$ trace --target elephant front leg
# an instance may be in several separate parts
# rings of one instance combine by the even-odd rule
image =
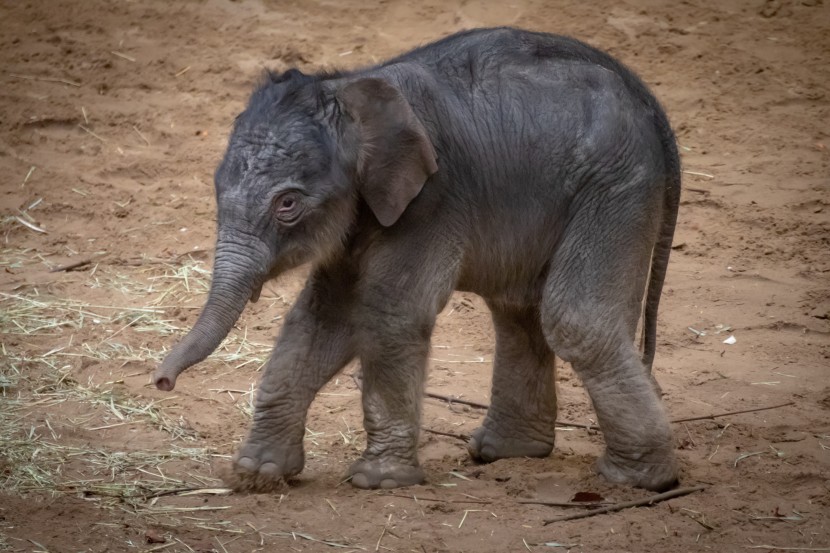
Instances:
[[[501,458],[522,457],[547,457],[553,449],[556,412],[556,402],[554,364],[554,353],[549,347],[541,329],[538,309],[534,306],[519,306],[505,305],[495,302],[488,302],[493,318],[496,335],[496,351],[494,361],[491,404],[482,426],[474,431],[468,444],[468,450],[472,458],[484,462],[491,462]]]
[[[370,298],[366,299],[359,315],[358,349],[363,377],[363,425],[366,432],[366,449],[358,460],[353,463],[348,472],[352,485],[359,488],[394,488],[418,484],[424,481],[424,473],[419,464],[417,453],[423,395],[430,336],[435,322],[435,314],[440,304],[432,298],[423,299],[427,294],[412,294],[420,300],[403,297],[407,293],[386,290],[381,286],[375,286]]]
[[[425,479],[417,457],[421,410],[430,340],[437,315],[450,298],[460,257],[459,246],[432,229],[443,227],[433,218],[418,221],[422,227],[375,241],[366,252],[361,282],[357,286],[358,305],[354,317],[356,348],[362,365],[364,426],[368,442],[364,453],[349,469],[350,482],[358,488],[391,488],[419,484]]]
[[[287,318],[257,391],[252,425],[247,438],[234,457],[231,484],[236,490],[266,492],[281,487],[285,479],[300,473],[304,465],[303,441],[308,409],[317,392],[344,366],[353,358],[352,330],[346,304],[347,294],[341,291],[346,288],[326,287],[326,280],[319,275],[311,279]]]
[[[361,336],[360,357],[362,366],[364,425],[367,436],[367,445],[363,454],[349,469],[350,483],[359,488],[392,488],[420,484],[424,479],[424,474],[418,462],[417,451],[420,423],[421,401],[423,393],[430,335],[434,318],[420,325],[409,317],[391,317],[374,313],[365,317],[371,321]]]

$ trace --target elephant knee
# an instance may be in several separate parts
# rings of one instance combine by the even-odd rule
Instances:
[[[542,315],[542,327],[549,344],[558,357],[567,362],[574,363],[591,364],[598,358],[604,355],[613,340],[613,325],[608,325],[601,316],[591,316],[592,310],[586,309],[566,308],[546,310]]]

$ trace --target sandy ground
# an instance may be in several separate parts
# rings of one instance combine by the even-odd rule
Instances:
[[[830,6],[820,0],[659,1],[654,0],[462,2],[211,0],[203,2],[56,0],[0,3],[0,216],[0,354],[0,550],[21,551],[363,551],[743,551],[748,549],[830,551],[830,157]],[[601,435],[584,429],[560,428],[556,452],[547,459],[516,459],[478,467],[467,458],[461,439],[424,432],[421,453],[429,483],[392,493],[359,491],[339,482],[364,445],[358,393],[348,368],[319,395],[308,420],[306,470],[284,494],[239,496],[205,493],[222,485],[217,475],[249,426],[251,391],[282,318],[303,282],[302,272],[270,283],[219,353],[183,375],[174,394],[161,394],[147,383],[157,360],[196,319],[209,277],[215,228],[212,176],[232,121],[264,67],[333,68],[368,64],[462,28],[508,24],[577,36],[618,56],[643,76],[666,106],[683,149],[685,186],[675,247],[662,306],[656,372],[673,419],[786,404],[771,410],[674,424],[683,486],[706,485],[705,491],[644,508],[544,526],[544,520],[583,509],[524,504],[522,500],[570,501],[577,492],[590,492],[611,503],[646,497],[649,493],[606,484],[590,467],[602,447]],[[438,321],[427,390],[487,403],[493,342],[488,313],[479,297],[457,294]],[[428,398],[423,425],[430,429],[463,436],[479,426],[484,411]],[[559,367],[560,420],[591,423],[593,410],[569,366]],[[91,259],[69,273],[49,269]]]

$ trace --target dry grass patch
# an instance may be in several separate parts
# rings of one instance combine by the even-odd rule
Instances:
[[[206,488],[217,494],[218,481],[208,475],[210,460],[221,456],[204,447],[194,447],[199,438],[182,417],[169,414],[160,404],[164,401],[130,396],[117,388],[118,380],[96,384],[91,377],[84,383],[77,375],[86,358],[117,369],[133,361],[149,367],[160,361],[166,352],[151,345],[171,342],[167,337],[185,332],[169,314],[173,307],[160,304],[194,301],[208,290],[208,273],[197,260],[187,259],[180,266],[164,265],[138,268],[134,273],[108,275],[94,267],[87,282],[95,289],[119,290],[130,300],[128,306],[107,305],[106,301],[94,303],[42,293],[36,288],[24,287],[0,293],[0,331],[3,335],[0,368],[0,488],[17,494],[75,494],[108,507],[121,507],[133,512],[150,507],[162,495],[197,492]],[[143,425],[167,433],[174,444],[161,451],[118,451],[113,447],[79,445],[61,435],[71,431],[96,432],[125,425]],[[238,367],[264,361],[267,346],[249,342],[244,333],[225,342],[213,359]],[[165,463],[179,460],[203,464],[206,470],[187,473],[187,481],[165,475]],[[0,267],[17,268],[34,261],[29,251],[4,249],[0,254]]]

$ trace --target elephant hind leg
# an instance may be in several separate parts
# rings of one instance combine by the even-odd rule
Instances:
[[[518,457],[547,457],[554,446],[554,427],[556,415],[556,398],[554,380],[554,355],[547,343],[541,329],[538,306],[512,306],[490,301],[488,305],[492,313],[496,335],[496,352],[494,361],[491,404],[482,426],[474,432],[468,445],[468,451],[474,459],[485,462],[491,462],[501,458]]]
[[[606,451],[596,466],[608,480],[654,490],[663,490],[677,484],[677,471],[672,434],[664,408],[654,385],[635,348],[634,341],[656,228],[657,217],[645,208],[621,209],[619,205],[608,202],[594,202],[591,217],[573,218],[555,255],[544,291],[541,310],[543,330],[550,345],[561,359],[570,363],[583,382],[594,406],[606,445]]]

